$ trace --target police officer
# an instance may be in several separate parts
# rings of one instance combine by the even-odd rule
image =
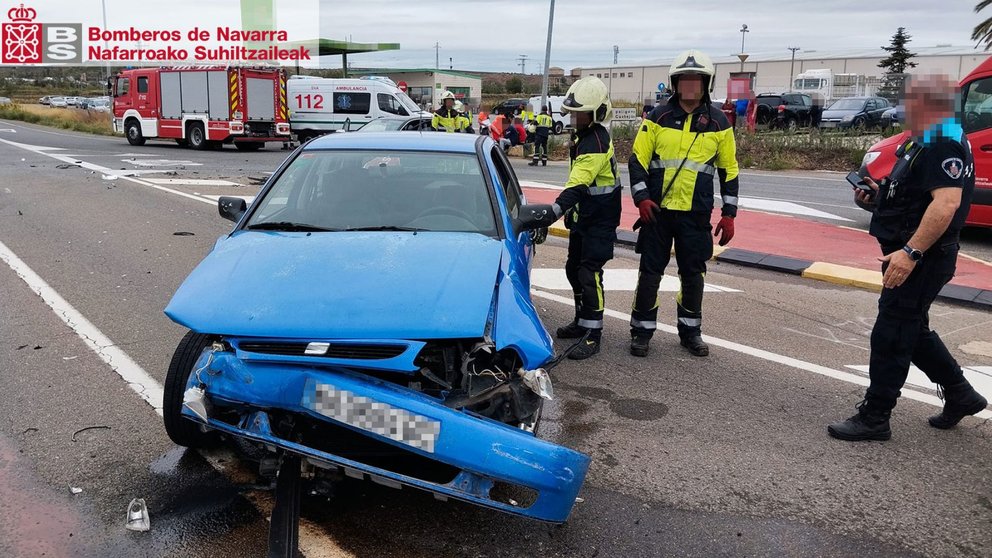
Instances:
[[[856,414],[847,420],[829,425],[828,433],[833,437],[845,440],[888,440],[891,436],[889,417],[907,377],[911,362],[921,369],[943,394],[944,404],[941,414],[929,417],[929,425],[945,430],[956,425],[964,416],[976,414],[987,406],[987,400],[974,390],[936,332],[930,329],[928,311],[938,293],[954,274],[958,250],[959,234],[969,210],[975,182],[972,152],[955,115],[956,87],[946,76],[914,76],[908,84],[905,103],[907,128],[917,133],[902,144],[896,152],[898,159],[888,178],[877,183],[868,176],[864,180],[874,193],[868,195],[856,189],[856,200],[873,211],[869,232],[878,240],[882,253],[883,286],[878,305],[879,310],[870,338],[869,386]]]
[[[637,249],[641,256],[631,322],[631,354],[642,357],[648,354],[650,340],[657,326],[658,289],[674,243],[681,287],[677,297],[677,326],[682,346],[695,356],[707,356],[710,350],[701,337],[701,311],[706,263],[712,256],[711,224],[714,175],[719,177],[722,200],[721,219],[713,236],[720,235],[720,246],[726,245],[733,238],[738,199],[738,168],[733,130],[723,112],[709,103],[714,84],[714,67],[709,57],[698,50],[689,50],[679,55],[672,64],[669,74],[674,93],[667,103],[654,108],[643,122],[635,138],[629,165],[632,195],[640,213]]]
[[[553,204],[555,219],[564,215],[570,232],[565,272],[575,299],[575,317],[571,323],[557,330],[558,337],[564,339],[579,338],[589,333],[585,342],[568,355],[573,360],[587,359],[599,352],[603,326],[604,298],[602,274],[604,264],[613,258],[613,248],[621,213],[621,188],[612,141],[608,130],[602,125],[612,117],[612,107],[606,85],[600,79],[590,76],[578,80],[570,87],[562,104],[562,112],[570,114],[574,132],[571,139],[569,176],[564,189]]]
[[[441,106],[434,112],[432,120],[432,127],[435,131],[458,132],[458,113],[454,107],[455,99],[454,94],[450,91],[445,90],[441,95]]]
[[[547,148],[548,140],[553,124],[553,120],[549,113],[549,107],[546,105],[542,107],[542,112],[536,118],[535,149],[532,161],[527,165],[532,166],[537,166],[539,159],[543,167],[547,165]]]

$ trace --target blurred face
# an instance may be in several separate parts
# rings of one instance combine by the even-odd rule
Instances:
[[[957,87],[947,76],[923,76],[910,82],[907,88],[904,102],[905,108],[906,127],[916,133],[922,132],[930,126],[954,115],[954,105],[951,100],[957,93]]]
[[[697,74],[687,74],[679,76],[677,90],[680,100],[688,104],[697,104],[701,102],[703,98],[704,90],[703,86],[704,76]]]
[[[569,113],[571,126],[577,130],[586,129],[592,122],[592,114],[589,112],[579,112],[571,111]]]
[[[449,109],[453,107],[454,103],[453,99],[448,98],[444,100],[444,106]]]

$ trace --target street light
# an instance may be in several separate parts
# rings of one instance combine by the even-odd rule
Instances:
[[[800,50],[800,47],[787,47],[792,53],[790,68],[789,80],[790,80],[789,92],[793,92],[794,80],[794,67],[795,55],[796,51]]]
[[[548,28],[546,48],[542,80],[541,105],[543,109],[547,102],[548,89],[549,85],[549,71],[553,24],[555,0],[551,0],[548,24]]]
[[[741,63],[741,67],[740,72],[743,73],[744,71],[744,62],[748,56],[745,53],[745,35],[749,30],[747,24],[742,24],[742,28],[739,30],[742,34],[742,40],[741,53],[739,56]]]

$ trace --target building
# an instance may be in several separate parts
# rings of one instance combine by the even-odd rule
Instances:
[[[436,106],[441,91],[450,90],[456,97],[472,107],[476,107],[480,104],[482,93],[482,78],[477,75],[459,71],[440,69],[403,69],[371,68],[357,69],[353,68],[348,72],[352,75],[378,75],[387,77],[397,84],[406,83],[408,95],[416,102],[425,108]]]
[[[829,69],[851,83],[852,87],[842,90],[866,94],[875,93],[884,72],[877,64],[888,54],[880,48],[824,51],[813,50],[797,51],[794,62],[788,49],[783,53],[762,53],[749,55],[743,64],[736,55],[712,58],[717,72],[713,99],[726,98],[728,79],[732,77],[749,77],[756,93],[788,91],[796,76],[808,70]],[[669,85],[668,71],[672,60],[664,59],[633,65],[573,69],[571,73],[574,77],[595,75],[607,83],[613,99],[640,102],[648,98],[653,98],[660,85]],[[910,48],[916,55],[912,60],[918,66],[909,70],[909,74],[934,73],[945,73],[956,79],[962,78],[987,58],[989,54],[970,46],[942,46]]]

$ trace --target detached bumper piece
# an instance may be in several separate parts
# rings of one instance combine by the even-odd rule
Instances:
[[[190,378],[189,388],[201,386],[214,409],[239,409],[241,418],[236,425],[219,419],[219,413],[209,414],[206,423],[211,428],[297,454],[324,469],[342,468],[346,476],[369,479],[377,483],[398,488],[403,484],[432,492],[438,499],[452,498],[535,519],[558,523],[566,521],[586,474],[591,459],[582,453],[536,438],[529,432],[442,405],[439,401],[402,386],[343,369],[328,369],[243,361],[230,352],[215,352],[208,368]],[[444,482],[389,469],[389,460],[369,463],[313,447],[309,444],[280,437],[272,428],[273,415],[281,413],[301,415],[318,424],[346,429],[394,448],[398,454],[412,454],[447,466],[452,478]],[[204,351],[196,369],[206,366],[212,351]],[[196,413],[184,407],[185,418],[203,423]]]

